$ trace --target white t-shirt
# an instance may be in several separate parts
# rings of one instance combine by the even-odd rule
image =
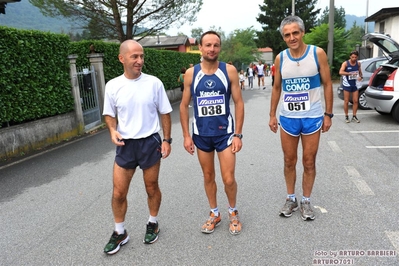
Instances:
[[[104,108],[103,115],[108,115],[112,117],[117,117],[118,121],[117,130],[122,136],[123,139],[135,139],[144,138],[158,132],[161,128],[158,113],[163,114],[171,113],[172,108],[162,82],[157,77],[143,73],[136,79],[127,79],[123,74],[107,82],[105,89],[104,104]]]
[[[260,64],[262,65],[256,65],[257,69],[257,75],[264,75],[264,64]]]
[[[253,70],[250,66],[248,69],[248,77],[253,77]]]

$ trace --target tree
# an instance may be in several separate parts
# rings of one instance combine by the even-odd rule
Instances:
[[[199,27],[200,28],[192,28],[191,31],[191,37],[196,39],[198,43],[199,43],[201,35],[202,35],[203,31],[203,29]]]
[[[334,26],[338,28],[346,28],[345,9],[341,7],[338,10],[335,6],[334,19]],[[326,7],[321,15],[321,16],[318,22],[318,25],[320,25],[324,23],[327,24],[329,23],[329,9],[330,8]]]
[[[258,38],[257,43],[258,47],[268,47],[272,48],[274,57],[281,51],[285,49],[286,45],[279,31],[281,21],[292,13],[292,0],[264,0],[264,4],[260,6],[261,12],[257,18],[258,22],[263,25],[262,30],[257,33]],[[320,9],[315,9],[316,0],[303,0],[301,1],[297,0],[295,7],[295,14],[301,17],[304,22],[306,32],[315,26]]]
[[[334,49],[332,66],[330,66],[332,73],[338,76],[338,72],[342,62],[348,58],[348,47],[347,40],[348,36],[344,28],[334,28],[334,41],[333,45]],[[328,38],[329,24],[321,24],[321,25],[313,28],[309,33],[305,34],[304,39],[304,43],[315,45],[323,49],[327,53],[328,42]]]
[[[362,36],[363,36],[365,32],[365,28],[361,26],[357,26],[357,24],[355,20],[352,27],[347,32],[348,36],[347,40],[348,50],[348,55],[351,50],[355,50],[356,45],[362,46]]]
[[[190,23],[196,20],[196,15],[202,6],[202,0],[28,0],[35,6],[39,8],[44,15],[51,16],[56,16],[73,17],[83,19],[97,24],[96,27],[102,28],[106,36],[110,33],[114,33],[112,37],[116,38],[121,42],[139,35],[143,37],[147,35],[151,35],[167,29],[174,24],[180,25]],[[83,28],[89,28],[85,24]]]
[[[242,30],[237,29],[226,38],[222,43],[222,47],[219,59],[226,62],[231,60],[234,66],[235,65],[237,69],[241,69],[243,65],[247,66],[247,64],[256,60],[257,53],[257,49],[255,41],[256,31],[251,27],[246,29]]]

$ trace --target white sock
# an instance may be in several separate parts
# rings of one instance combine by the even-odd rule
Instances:
[[[123,234],[125,231],[124,224],[126,223],[122,222],[120,223],[115,223],[115,231],[119,234]]]
[[[150,222],[153,223],[157,223],[157,216],[152,216],[150,215],[148,220],[149,224]]]
[[[236,209],[237,211],[236,207],[229,207],[229,213],[232,214]]]
[[[210,210],[212,211],[210,212],[213,212],[216,217],[220,216],[219,215],[218,207],[215,208]]]

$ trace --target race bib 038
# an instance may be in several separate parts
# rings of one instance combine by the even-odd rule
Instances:
[[[225,115],[225,100],[224,95],[213,95],[211,96],[207,96],[197,97],[197,101],[198,115],[200,117],[208,117],[221,115]]]

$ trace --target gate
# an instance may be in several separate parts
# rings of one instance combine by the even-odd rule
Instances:
[[[86,131],[100,124],[101,124],[101,119],[100,108],[98,98],[98,90],[95,75],[96,75],[95,70],[93,66],[89,68],[81,68],[77,73],[77,78],[79,85],[80,97],[83,114],[84,123]]]

